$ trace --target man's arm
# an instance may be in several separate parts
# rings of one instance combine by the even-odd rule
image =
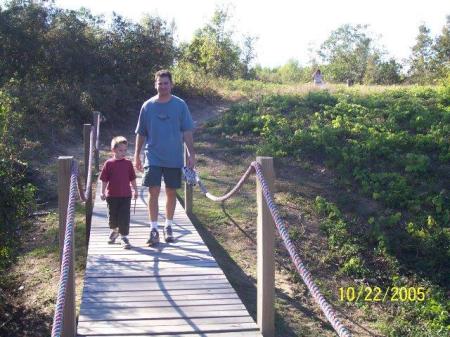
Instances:
[[[187,159],[187,166],[190,168],[194,168],[196,163],[194,147],[193,142],[193,134],[192,130],[188,130],[190,131],[184,131],[183,134],[183,139],[185,144],[186,144],[189,154],[188,158]]]
[[[142,163],[140,157],[140,153],[145,140],[145,137],[141,135],[137,134],[136,136],[136,140],[134,158],[134,162],[135,166],[138,171],[143,171],[143,168]]]

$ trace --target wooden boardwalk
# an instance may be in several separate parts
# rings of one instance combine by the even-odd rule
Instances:
[[[83,294],[78,323],[77,336],[170,336],[191,337],[195,336],[210,337],[261,337],[258,328],[185,213],[178,201],[176,207],[173,226],[175,243],[165,244],[160,226],[161,242],[157,248],[152,248],[145,245],[149,235],[149,224],[147,212],[147,189],[140,187],[140,194],[134,215],[132,202],[130,236],[131,250],[122,249],[118,239],[116,244],[111,245],[107,243],[109,233],[106,202],[100,200],[98,192],[93,212],[91,232]],[[162,187],[159,203],[160,210],[159,223],[164,223],[165,194]]]

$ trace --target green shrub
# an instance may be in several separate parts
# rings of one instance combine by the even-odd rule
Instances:
[[[0,137],[3,141],[0,146],[0,236],[2,239],[0,243],[0,272],[4,270],[13,260],[17,246],[17,230],[22,223],[26,220],[34,209],[35,205],[34,197],[35,189],[25,178],[26,173],[28,168],[26,163],[19,160],[20,150],[15,146],[13,129],[14,123],[18,118],[17,114],[11,110],[11,99],[0,91]]]

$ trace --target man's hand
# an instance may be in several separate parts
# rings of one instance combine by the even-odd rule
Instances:
[[[103,202],[106,198],[106,197],[105,193],[102,193],[100,197]]]
[[[136,190],[134,190],[133,194],[133,198],[136,199],[138,198],[138,191]]]
[[[143,172],[143,168],[141,160],[139,155],[134,157],[134,163],[135,167],[138,171]]]

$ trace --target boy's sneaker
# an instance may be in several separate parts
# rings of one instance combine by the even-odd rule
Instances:
[[[114,244],[119,235],[119,232],[115,230],[111,230],[111,232],[109,236],[108,244]]]
[[[164,236],[166,242],[172,242],[174,241],[173,237],[173,233],[172,228],[170,225],[165,227],[164,228],[163,232]]]
[[[121,244],[124,249],[130,249],[131,246],[127,237],[126,236],[122,236],[121,239]]]
[[[158,244],[159,242],[159,234],[157,230],[155,229],[151,229],[150,236],[148,240],[147,239],[147,244],[150,246],[154,246]]]

